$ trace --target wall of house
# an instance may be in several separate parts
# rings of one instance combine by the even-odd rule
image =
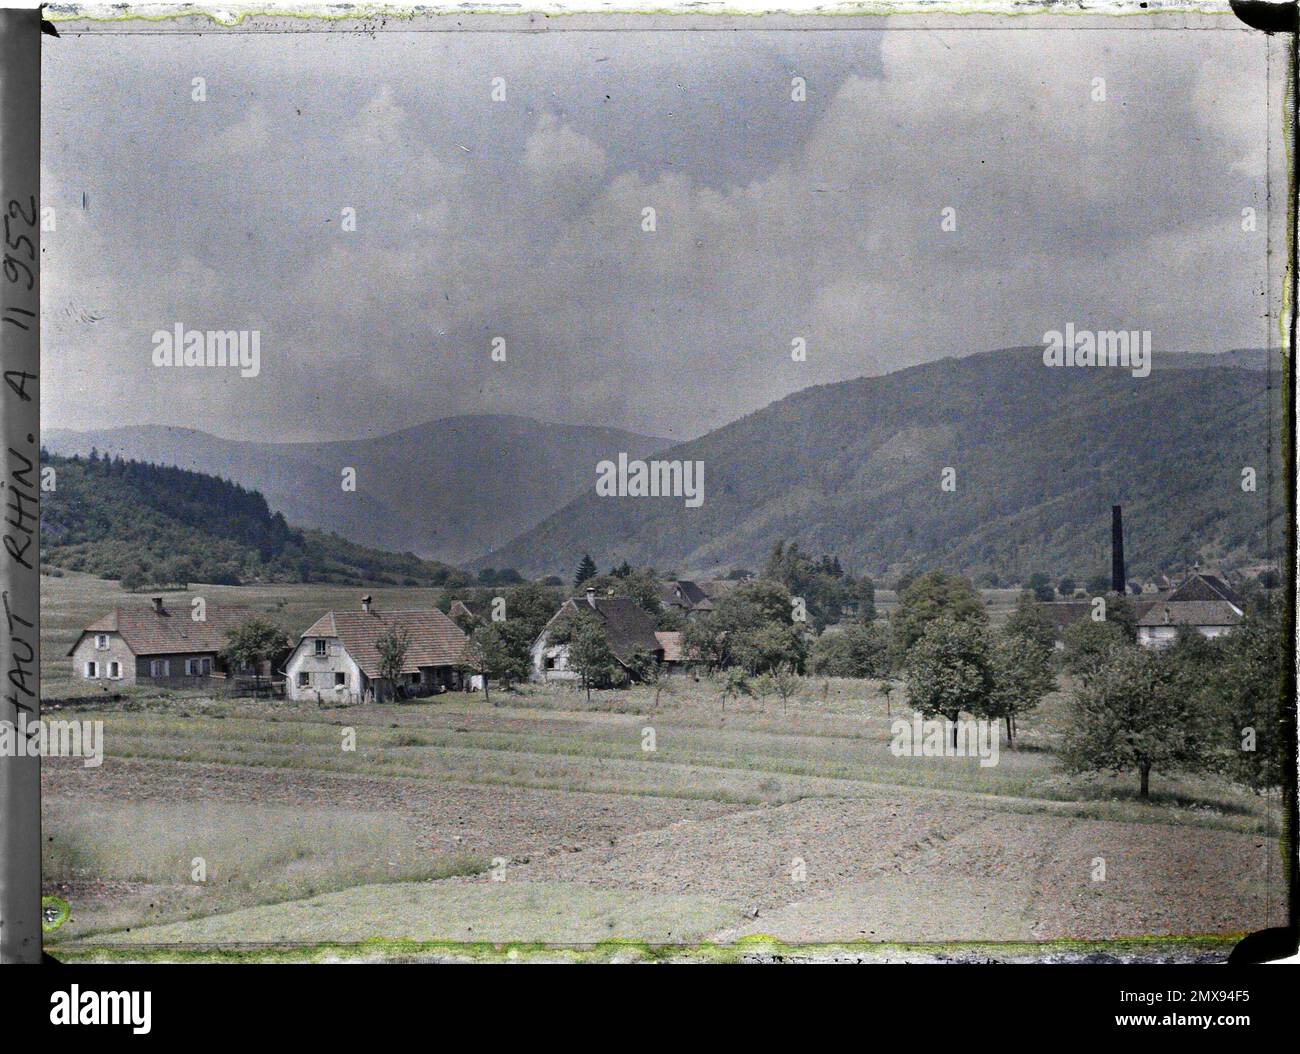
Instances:
[[[568,667],[568,647],[563,645],[553,645],[548,642],[547,636],[544,632],[533,645],[531,653],[532,657],[532,670],[530,681],[540,683],[556,680],[571,681],[579,679],[579,675]],[[547,668],[548,657],[554,661],[551,668]]]
[[[206,681],[215,673],[221,674],[215,651],[194,651],[189,654],[173,655],[135,655],[135,680],[147,682],[152,685],[172,686],[185,689],[199,681]],[[185,673],[186,663],[190,663],[195,672],[202,668],[200,664],[203,659],[208,659],[208,673]],[[153,674],[153,665],[157,662],[166,662],[166,673]]]
[[[1139,643],[1146,647],[1161,648],[1172,646],[1176,641],[1179,627],[1171,625],[1138,627],[1138,637]],[[1212,639],[1225,635],[1231,631],[1232,627],[1226,626],[1197,626],[1192,628],[1208,639]]]
[[[299,642],[286,663],[286,697],[290,700],[340,703],[360,701],[366,686],[362,671],[337,638],[307,638]],[[326,654],[320,657],[315,654],[316,639],[326,639]],[[344,674],[344,685],[336,687],[334,682],[338,673]],[[304,686],[299,683],[301,673],[307,673],[308,684]]]
[[[462,676],[460,671],[451,667],[437,666],[437,667],[420,667],[420,689],[432,693],[440,689],[449,691],[461,689],[462,685]]]
[[[136,657],[119,634],[107,634],[108,648],[100,649],[95,647],[96,634],[85,634],[75,648],[71,657],[73,673],[76,678],[93,683],[102,683],[106,686],[130,685],[136,683]],[[108,675],[111,661],[118,661],[120,676],[114,679]],[[96,675],[89,679],[86,674],[86,662],[96,662]]]

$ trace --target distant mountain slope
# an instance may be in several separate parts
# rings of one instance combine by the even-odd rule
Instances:
[[[331,531],[358,543],[458,563],[502,544],[564,505],[587,482],[595,462],[623,451],[644,456],[662,448],[668,441],[611,429],[546,423],[513,416],[473,415],[435,421],[372,439],[292,444],[231,441],[189,429],[149,426],[82,432],[55,429],[42,434],[42,442],[52,453],[87,455],[91,450],[218,475],[263,493],[271,507],[295,524]],[[342,469],[356,469],[356,492],[341,490]]]
[[[1161,358],[1161,364],[1165,369],[1178,368],[1235,367],[1255,370],[1282,369],[1281,349],[1253,348],[1232,349],[1218,354],[1191,353],[1166,355]]]
[[[104,459],[72,460],[47,454],[42,463],[54,470],[55,487],[41,496],[41,564],[122,580],[127,588],[188,583],[231,584],[308,581],[363,584],[440,585],[461,572],[444,565],[421,560],[412,555],[380,552],[319,532],[291,528],[280,513],[271,513],[262,495],[213,476],[151,464]]]
[[[1279,392],[1265,389],[1275,374],[1159,357],[1150,376],[1141,380],[1118,368],[1047,368],[1038,349],[1011,349],[934,362],[883,376],[809,388],[660,456],[704,461],[705,501],[698,509],[669,498],[599,497],[594,492],[594,471],[585,494],[513,542],[483,557],[482,565],[516,567],[528,575],[571,572],[586,551],[603,567],[626,560],[697,574],[735,565],[759,567],[776,539],[797,539],[807,551],[837,553],[849,570],[876,573],[931,565],[1018,581],[1034,570],[1085,575],[1108,570],[1110,503],[1124,504],[1129,568],[1137,576],[1196,558],[1212,562],[1268,556],[1268,436],[1280,437]],[[1274,467],[1272,538],[1281,545],[1281,479]],[[1242,493],[1242,467],[1257,468],[1259,492]],[[940,490],[941,472],[956,469],[956,492]],[[1274,465],[1280,464],[1280,443],[1273,442]]]

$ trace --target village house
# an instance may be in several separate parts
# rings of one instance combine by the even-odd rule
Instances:
[[[338,703],[371,701],[391,687],[400,687],[404,695],[424,696],[463,687],[462,664],[467,638],[451,618],[436,609],[386,612],[375,611],[370,596],[365,596],[359,611],[328,611],[304,632],[285,663],[286,695],[292,700]],[[406,634],[408,645],[399,685],[388,686],[380,680],[380,640],[391,633]]]
[[[713,610],[713,602],[703,588],[693,580],[678,580],[661,584],[660,595],[661,604],[667,609],[673,609],[688,618]]]
[[[1175,642],[1180,628],[1190,629],[1210,639],[1229,633],[1244,617],[1244,601],[1221,576],[1196,572],[1184,579],[1176,589],[1146,605],[1137,622],[1138,640],[1143,646],[1157,648],[1169,646]]]
[[[212,677],[225,677],[230,672],[219,653],[228,645],[228,634],[252,616],[246,609],[220,608],[214,605],[168,607],[161,596],[155,596],[149,607],[119,606],[84,629],[67,653],[72,659],[74,676],[83,681],[99,683],[105,687],[146,683],[184,687]],[[268,663],[258,672],[270,674]]]
[[[1180,629],[1196,632],[1207,638],[1220,637],[1239,624],[1244,614],[1244,601],[1222,575],[1202,572],[1197,564],[1190,573],[1174,578],[1158,575],[1152,579],[1159,589],[1125,596],[1135,615],[1138,642],[1145,647],[1166,647],[1176,642]],[[1057,648],[1064,646],[1060,636],[1073,623],[1096,617],[1093,598],[1043,604],[1043,608],[1057,631]],[[1112,589],[1108,597],[1126,592],[1127,579],[1124,560],[1121,506],[1112,506]]]
[[[1239,624],[1244,614],[1244,601],[1222,576],[1197,571],[1182,577],[1174,588],[1125,597],[1136,617],[1138,642],[1147,647],[1163,647],[1174,643],[1181,627],[1193,630],[1208,638],[1220,636]],[[1093,600],[1087,599],[1043,604],[1043,609],[1054,624],[1058,633],[1057,647],[1061,646],[1060,635],[1070,625],[1093,617]]]
[[[594,589],[588,587],[585,599],[568,599],[545,626],[532,646],[532,673],[529,680],[537,682],[578,680],[580,675],[568,666],[568,645],[553,642],[552,629],[563,618],[585,612],[592,614],[604,629],[609,646],[617,661],[626,668],[631,666],[634,656],[638,651],[662,662],[664,650],[656,635],[655,620],[632,599],[614,596],[596,597]]]

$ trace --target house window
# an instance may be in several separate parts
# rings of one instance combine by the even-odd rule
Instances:
[[[335,672],[334,677],[334,684],[336,688],[346,687],[347,681],[346,674],[343,672]]]
[[[556,661],[554,656],[547,655],[545,659],[545,670],[554,670],[556,665]]]
[[[184,671],[186,676],[192,676],[197,672],[195,668],[197,660],[187,659],[184,662]]]
[[[121,672],[120,663],[117,661],[111,661],[109,664],[109,669],[108,676],[112,679],[121,679]]]
[[[95,648],[98,650],[106,650],[108,647],[108,634],[97,634],[95,640]]]
[[[310,683],[310,676],[308,671],[300,671],[297,676],[297,683],[299,687],[308,687]]]
[[[211,672],[211,659],[206,657],[198,660],[198,673],[202,676],[208,676]]]
[[[150,676],[155,678],[160,677],[166,677],[170,676],[170,660],[150,660]]]
[[[418,671],[413,673],[409,674],[409,682],[414,685],[420,683],[420,675]]]
[[[98,676],[97,669],[97,663],[94,661],[87,661],[85,665],[85,678],[95,678]]]
[[[327,655],[327,641],[323,639],[316,639],[314,643],[314,654],[318,657],[323,657]]]

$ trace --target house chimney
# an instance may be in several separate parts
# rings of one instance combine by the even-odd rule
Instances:
[[[369,613],[371,611],[372,601],[372,597],[369,595],[365,595],[361,599],[362,608],[363,612]]]
[[[152,603],[155,613],[160,614],[164,614],[163,597],[159,596],[156,596],[151,598]]]
[[[1121,505],[1112,505],[1112,567],[1111,574],[1113,591],[1122,595],[1126,590],[1126,578],[1123,545],[1122,510]]]
[[[588,604],[595,609],[595,588],[589,585],[586,590],[586,597]]]

